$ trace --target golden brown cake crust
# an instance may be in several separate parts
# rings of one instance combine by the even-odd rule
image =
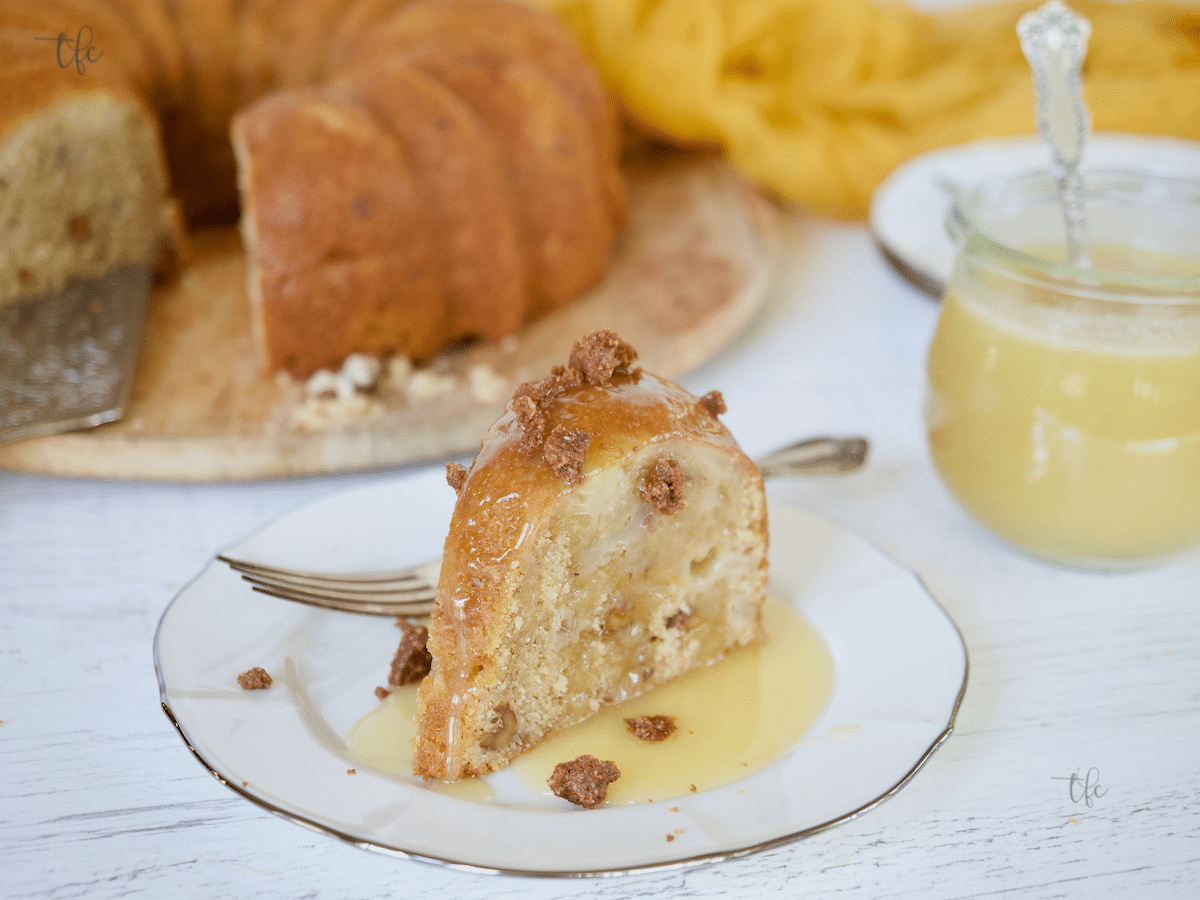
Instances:
[[[302,376],[352,351],[399,352],[421,361],[449,344],[479,338],[495,340],[575,299],[603,276],[612,242],[624,223],[626,197],[618,166],[618,125],[598,78],[570,35],[548,15],[509,0],[361,0],[342,9],[335,0],[323,0],[316,14],[330,31],[330,42],[306,74],[281,59],[267,60],[256,76],[265,84],[330,78],[319,91],[292,94],[289,108],[272,95],[240,112],[234,124],[249,247],[260,258],[249,276],[270,366]],[[368,254],[354,242],[335,245],[320,231],[302,237],[279,230],[268,209],[271,196],[309,191],[315,171],[305,161],[323,158],[302,143],[311,117],[305,104],[329,104],[365,114],[399,149],[413,172],[413,224],[388,230],[394,248]],[[329,233],[344,229],[347,185],[330,186],[326,175],[315,198],[331,208]],[[349,256],[314,265],[286,284],[271,274],[274,267],[295,273],[295,256],[333,254],[340,246]],[[289,136],[286,152],[257,138],[267,129]],[[300,46],[302,38],[285,26],[283,44]],[[360,163],[353,154],[335,157],[343,169]],[[301,319],[321,321],[319,332],[301,325]],[[415,235],[437,236],[421,248]]]
[[[341,69],[376,53],[390,53],[451,31],[457,54],[473,59],[481,53],[519,60],[534,60],[567,95],[588,124],[600,159],[615,163],[620,153],[620,127],[616,109],[578,44],[566,29],[554,18],[524,4],[513,4],[508,0],[445,0],[417,5],[413,0],[361,0],[341,18],[333,40],[334,65]],[[624,221],[627,201],[624,185],[615,166],[605,166],[600,172],[604,195],[614,222]],[[393,15],[400,7],[415,6],[403,16]],[[465,30],[458,25],[469,20],[474,27]]]
[[[424,229],[440,237],[433,245],[437,253],[447,311],[444,333],[438,336],[439,346],[472,336],[494,341],[514,332],[523,322],[531,281],[517,223],[519,208],[505,176],[502,149],[491,132],[439,81],[394,59],[350,74],[345,81],[348,98],[369,113],[396,138],[421,174],[419,185],[426,214]]]
[[[608,249],[620,223],[611,216],[599,176],[603,164],[588,124],[551,77],[532,60],[509,58],[495,51],[466,58],[453,43],[428,42],[406,51],[406,62],[450,88],[501,144],[506,179],[521,212],[517,220],[531,278],[528,317],[535,317],[562,306],[597,281],[607,265]]]
[[[258,223],[254,252],[257,266],[251,273],[271,370],[286,369],[301,376],[324,366],[335,367],[352,349],[375,354],[394,352],[417,358],[429,357],[439,346],[446,314],[439,272],[429,264],[433,238],[425,227],[418,176],[403,153],[370,115],[355,107],[330,101],[323,90],[275,94],[257,105],[253,116],[237,118],[234,128],[242,154],[246,203]],[[386,287],[406,293],[401,305]]]

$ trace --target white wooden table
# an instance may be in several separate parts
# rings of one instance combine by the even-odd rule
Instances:
[[[1198,896],[1200,865],[1200,553],[1156,571],[1127,575],[1083,575],[1033,563],[1000,546],[955,506],[930,469],[921,426],[924,355],[935,323],[936,305],[903,284],[882,262],[863,228],[789,214],[778,282],[764,311],[724,354],[684,380],[696,392],[720,388],[730,407],[724,419],[752,455],[803,435],[866,434],[873,448],[867,469],[849,478],[790,483],[779,494],[868,538],[919,575],[956,621],[969,645],[970,681],[955,734],[908,787],[873,812],[815,837],[735,861],[682,871],[579,881],[481,875],[365,852],[272,815],[231,793],[198,764],[160,709],[152,655],[154,629],[169,600],[221,549],[273,517],[318,496],[389,477],[385,474],[268,483],[193,486],[60,480],[0,474],[0,897],[567,897],[585,890],[598,897],[829,896]]]

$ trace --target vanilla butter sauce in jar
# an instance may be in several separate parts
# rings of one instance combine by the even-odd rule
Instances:
[[[927,428],[933,465],[962,506],[1004,541],[1041,559],[1090,570],[1144,567],[1200,543],[1200,180],[1149,172],[1096,171],[1088,174],[1086,204],[1091,265],[1086,269],[1067,264],[1062,209],[1054,180],[1045,172],[992,181],[956,198],[946,222],[958,253],[928,360]]]

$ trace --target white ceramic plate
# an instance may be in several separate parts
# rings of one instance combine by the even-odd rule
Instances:
[[[980,141],[932,151],[909,160],[894,170],[873,194],[869,217],[870,229],[885,256],[901,274],[920,289],[939,299],[951,274],[955,250],[943,226],[950,204],[950,187],[969,188],[988,178],[1048,168],[1050,155],[1038,137],[1023,137]],[[1113,133],[1094,134],[1085,154],[1084,164],[1086,168],[1130,168],[1170,172],[1200,177],[1200,143],[1177,138]]]
[[[393,778],[361,768],[351,777],[345,739],[353,723],[378,704],[372,691],[385,680],[399,638],[390,619],[322,611],[255,593],[222,563],[213,562],[173,600],[160,622],[154,650],[163,707],[192,751],[215,776],[240,795],[286,817],[370,849],[456,865],[525,874],[592,874],[684,865],[737,856],[810,834],[860,815],[902,788],[950,733],[967,683],[967,653],[957,628],[913,575],[852,534],[797,510],[771,504],[771,591],[795,605],[823,636],[834,662],[834,687],[823,713],[796,747],[767,768],[731,785],[655,804],[584,811],[524,789],[509,772],[488,776],[495,800],[478,803],[427,790],[417,778]],[[429,471],[338,494],[284,516],[227,553],[262,562],[329,570],[381,569],[424,560],[439,553],[454,498],[441,473]],[[277,679],[269,691],[244,692],[236,686],[236,675],[261,665]],[[672,842],[663,837],[679,827],[684,831]]]

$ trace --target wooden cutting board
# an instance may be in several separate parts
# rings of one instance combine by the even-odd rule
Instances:
[[[677,378],[729,343],[761,304],[771,276],[774,258],[773,210],[718,157],[675,156],[627,165],[630,193],[630,224],[614,249],[612,264],[603,282],[574,304],[535,323],[499,345],[471,347],[442,354],[405,385],[386,384],[347,403],[309,398],[300,382],[262,372],[251,335],[241,243],[234,227],[195,234],[193,262],[174,283],[156,289],[151,299],[129,406],[122,420],[90,430],[0,444],[0,468],[65,476],[184,481],[226,481],[335,473],[396,466],[475,453],[483,434],[521,382],[548,375],[552,365],[565,363],[574,340],[592,330],[609,327],[637,349],[644,369]]]

